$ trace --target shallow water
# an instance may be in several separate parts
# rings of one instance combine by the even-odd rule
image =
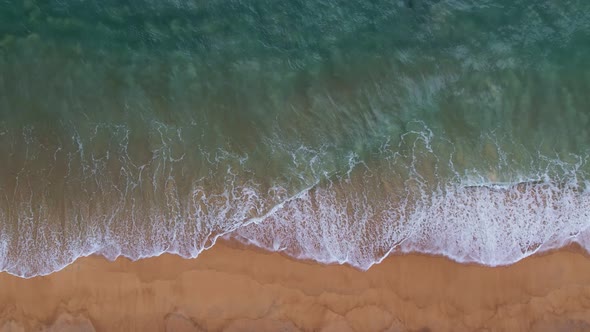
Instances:
[[[583,1],[206,1],[78,1],[1,1],[0,6],[0,269],[21,276],[43,275],[62,268],[78,257],[98,252],[112,259],[120,254],[134,259],[170,252],[193,258],[223,235],[295,256],[368,268],[389,252],[416,251],[446,255],[459,261],[496,265],[509,264],[534,253],[576,241],[586,246],[590,221],[587,188],[590,148],[590,43],[590,3]]]

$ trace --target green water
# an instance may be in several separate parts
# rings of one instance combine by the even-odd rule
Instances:
[[[531,181],[566,183],[584,191],[588,171],[590,106],[590,3],[585,1],[191,1],[0,1],[0,223],[2,269],[24,275],[52,272],[82,254],[97,252],[112,256],[123,254],[133,258],[168,251],[194,257],[218,236],[271,213],[285,200],[303,192],[328,190],[337,202],[345,202],[346,225],[357,225],[359,209],[386,211],[386,202],[423,199],[466,186]],[[404,220],[381,219],[403,230]],[[319,224],[331,224],[332,217],[321,215]],[[380,253],[397,241],[384,241]],[[379,238],[379,231],[363,237]]]

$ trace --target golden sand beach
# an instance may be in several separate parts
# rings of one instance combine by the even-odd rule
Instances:
[[[223,240],[194,260],[167,254],[134,262],[122,257],[112,262],[98,256],[81,258],[63,270],[46,276],[26,279],[0,273],[0,331],[332,331],[586,331],[590,331],[590,259],[576,248],[568,248],[547,254],[530,257],[510,266],[494,268],[456,263],[445,258],[415,254],[391,256],[367,271],[361,271],[346,265],[324,265],[307,261],[298,261],[277,253],[273,253]]]

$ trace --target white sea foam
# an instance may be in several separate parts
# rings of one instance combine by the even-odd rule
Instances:
[[[186,153],[185,138],[180,130],[157,123],[152,127],[151,158],[143,158],[144,164],[134,162],[129,149],[129,130],[124,127],[96,127],[84,143],[79,135],[73,135],[74,150],[30,150],[63,161],[67,166],[64,180],[56,177],[67,190],[58,200],[52,200],[56,189],[43,176],[46,169],[25,163],[0,211],[0,242],[0,270],[23,277],[48,274],[63,268],[79,257],[98,254],[112,260],[122,255],[134,260],[169,252],[191,259],[213,246],[219,237],[224,236],[296,257],[327,263],[349,264],[365,270],[391,253],[420,252],[447,256],[459,262],[473,262],[493,266],[510,264],[533,254],[576,242],[590,250],[590,195],[584,182],[585,158],[569,156],[569,161],[530,155],[516,163],[513,157],[522,151],[506,152],[493,136],[480,138],[491,143],[483,148],[482,160],[464,158],[466,147],[437,136],[420,121],[410,122],[397,144],[387,140],[375,156],[365,158],[358,152],[334,149],[328,145],[313,149],[299,143],[287,144],[278,140],[265,142],[272,152],[290,159],[277,166],[268,184],[259,184],[268,178],[259,170],[248,169],[249,157],[219,149],[191,156]],[[191,163],[184,158],[202,161],[205,165],[193,174],[186,169]],[[28,146],[40,146],[31,133],[25,131]],[[542,170],[519,176],[530,163]],[[116,146],[111,155],[101,147]],[[93,140],[102,134],[107,143]],[[189,175],[193,181],[183,183]],[[478,151],[467,151],[470,156]]]
[[[239,228],[231,237],[271,250],[281,251],[298,258],[312,259],[324,263],[347,263],[365,270],[392,252],[419,252],[446,256],[458,262],[473,262],[491,266],[511,264],[533,254],[561,247],[575,241],[587,249],[590,237],[590,195],[568,186],[559,186],[553,183],[524,183],[519,185],[505,186],[456,187],[440,191],[413,202],[406,200],[392,201],[376,207],[374,203],[358,198],[358,193],[351,192],[347,200],[337,199],[330,190],[320,189],[301,196],[262,222]]]
[[[511,185],[451,186],[426,195],[391,196],[383,200],[370,199],[362,189],[352,187],[349,181],[339,185],[317,186],[305,190],[273,207],[260,217],[248,218],[248,208],[240,209],[257,200],[252,196],[239,202],[228,201],[215,211],[209,210],[207,215],[200,215],[195,211],[192,217],[209,219],[209,226],[219,225],[221,219],[233,218],[232,227],[219,228],[217,232],[211,232],[215,227],[187,227],[187,223],[161,223],[157,229],[119,229],[104,219],[93,224],[109,226],[82,234],[73,234],[65,241],[49,227],[32,228],[34,224],[21,219],[21,249],[16,258],[10,256],[10,241],[4,233],[0,239],[1,270],[24,277],[48,274],[63,268],[79,257],[100,254],[111,260],[123,255],[134,260],[172,252],[187,258],[197,257],[202,251],[212,247],[221,235],[273,251],[280,251],[297,258],[315,260],[322,263],[349,264],[361,269],[367,269],[391,253],[419,252],[446,256],[458,262],[473,262],[491,266],[511,264],[531,255],[576,242],[586,249],[590,249],[590,195],[571,185],[559,185],[553,182],[525,183]],[[57,255],[52,252],[35,252],[40,248],[61,249]],[[35,238],[24,239],[34,232]]]

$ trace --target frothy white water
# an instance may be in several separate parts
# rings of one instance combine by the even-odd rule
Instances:
[[[75,234],[66,241],[61,240],[58,232],[51,232],[50,226],[36,230],[32,223],[22,222],[22,251],[16,251],[19,259],[15,259],[9,249],[11,241],[4,232],[0,238],[0,264],[3,271],[23,277],[49,274],[65,267],[79,257],[100,254],[111,260],[123,255],[134,260],[172,252],[187,258],[195,258],[204,250],[211,248],[219,237],[224,236],[274,251],[281,251],[295,258],[310,259],[323,263],[349,264],[361,269],[368,269],[391,253],[405,253],[414,252],[443,255],[459,262],[473,262],[491,266],[511,264],[533,254],[557,248],[575,242],[590,250],[590,194],[573,185],[559,185],[553,182],[524,183],[512,185],[450,186],[428,194],[407,192],[402,196],[390,196],[385,199],[372,199],[360,188],[355,188],[347,181],[342,184],[309,188],[273,207],[261,217],[248,218],[249,204],[256,201],[253,197],[239,202],[229,200],[216,211],[200,211],[208,213],[193,218],[207,218],[214,224],[220,222],[214,219],[232,217],[234,227],[222,228],[206,227],[202,229],[179,222],[169,222],[157,229],[120,229],[104,220],[95,224],[109,225],[107,228]],[[30,248],[46,247],[54,249],[56,242],[63,249],[58,254],[33,252]],[[33,246],[27,246],[26,236],[31,241],[31,232],[36,232],[34,239],[48,241],[45,245],[37,243]]]
[[[379,204],[358,198],[359,193],[351,192],[346,200],[341,199],[329,190],[322,189],[305,193],[272,216],[259,223],[239,228],[232,236],[242,241],[275,251],[282,251],[294,257],[314,260],[324,263],[347,263],[362,269],[367,269],[393,252],[405,253],[414,252],[443,255],[459,262],[473,262],[491,266],[511,264],[536,253],[561,247],[576,241],[585,248],[590,250],[590,195],[569,186],[559,186],[553,183],[524,183],[508,186],[453,187],[421,198],[413,202],[407,197],[397,201],[391,201]]]
[[[270,139],[268,146],[282,163],[266,165],[220,148],[199,153],[190,147],[188,133],[156,123],[150,132],[150,149],[140,154],[130,146],[130,131],[125,127],[91,129],[92,137],[84,143],[74,134],[71,145],[47,150],[29,130],[23,133],[26,156],[14,159],[0,186],[0,270],[23,277],[48,274],[63,268],[79,257],[100,254],[112,260],[122,255],[134,260],[170,252],[190,259],[212,247],[220,236],[225,236],[300,258],[326,263],[346,263],[365,270],[391,253],[419,252],[444,255],[460,262],[475,262],[492,266],[510,264],[535,253],[577,242],[590,250],[590,194],[585,191],[586,157],[565,154],[566,160],[524,154],[525,149],[515,150],[515,144],[503,144],[485,137],[480,152],[468,150],[469,144],[452,143],[443,136],[439,138],[420,122],[412,122],[397,143],[387,140],[376,150],[356,152],[327,146],[317,149]],[[527,183],[523,173],[544,181]],[[465,158],[475,154],[482,158]]]

